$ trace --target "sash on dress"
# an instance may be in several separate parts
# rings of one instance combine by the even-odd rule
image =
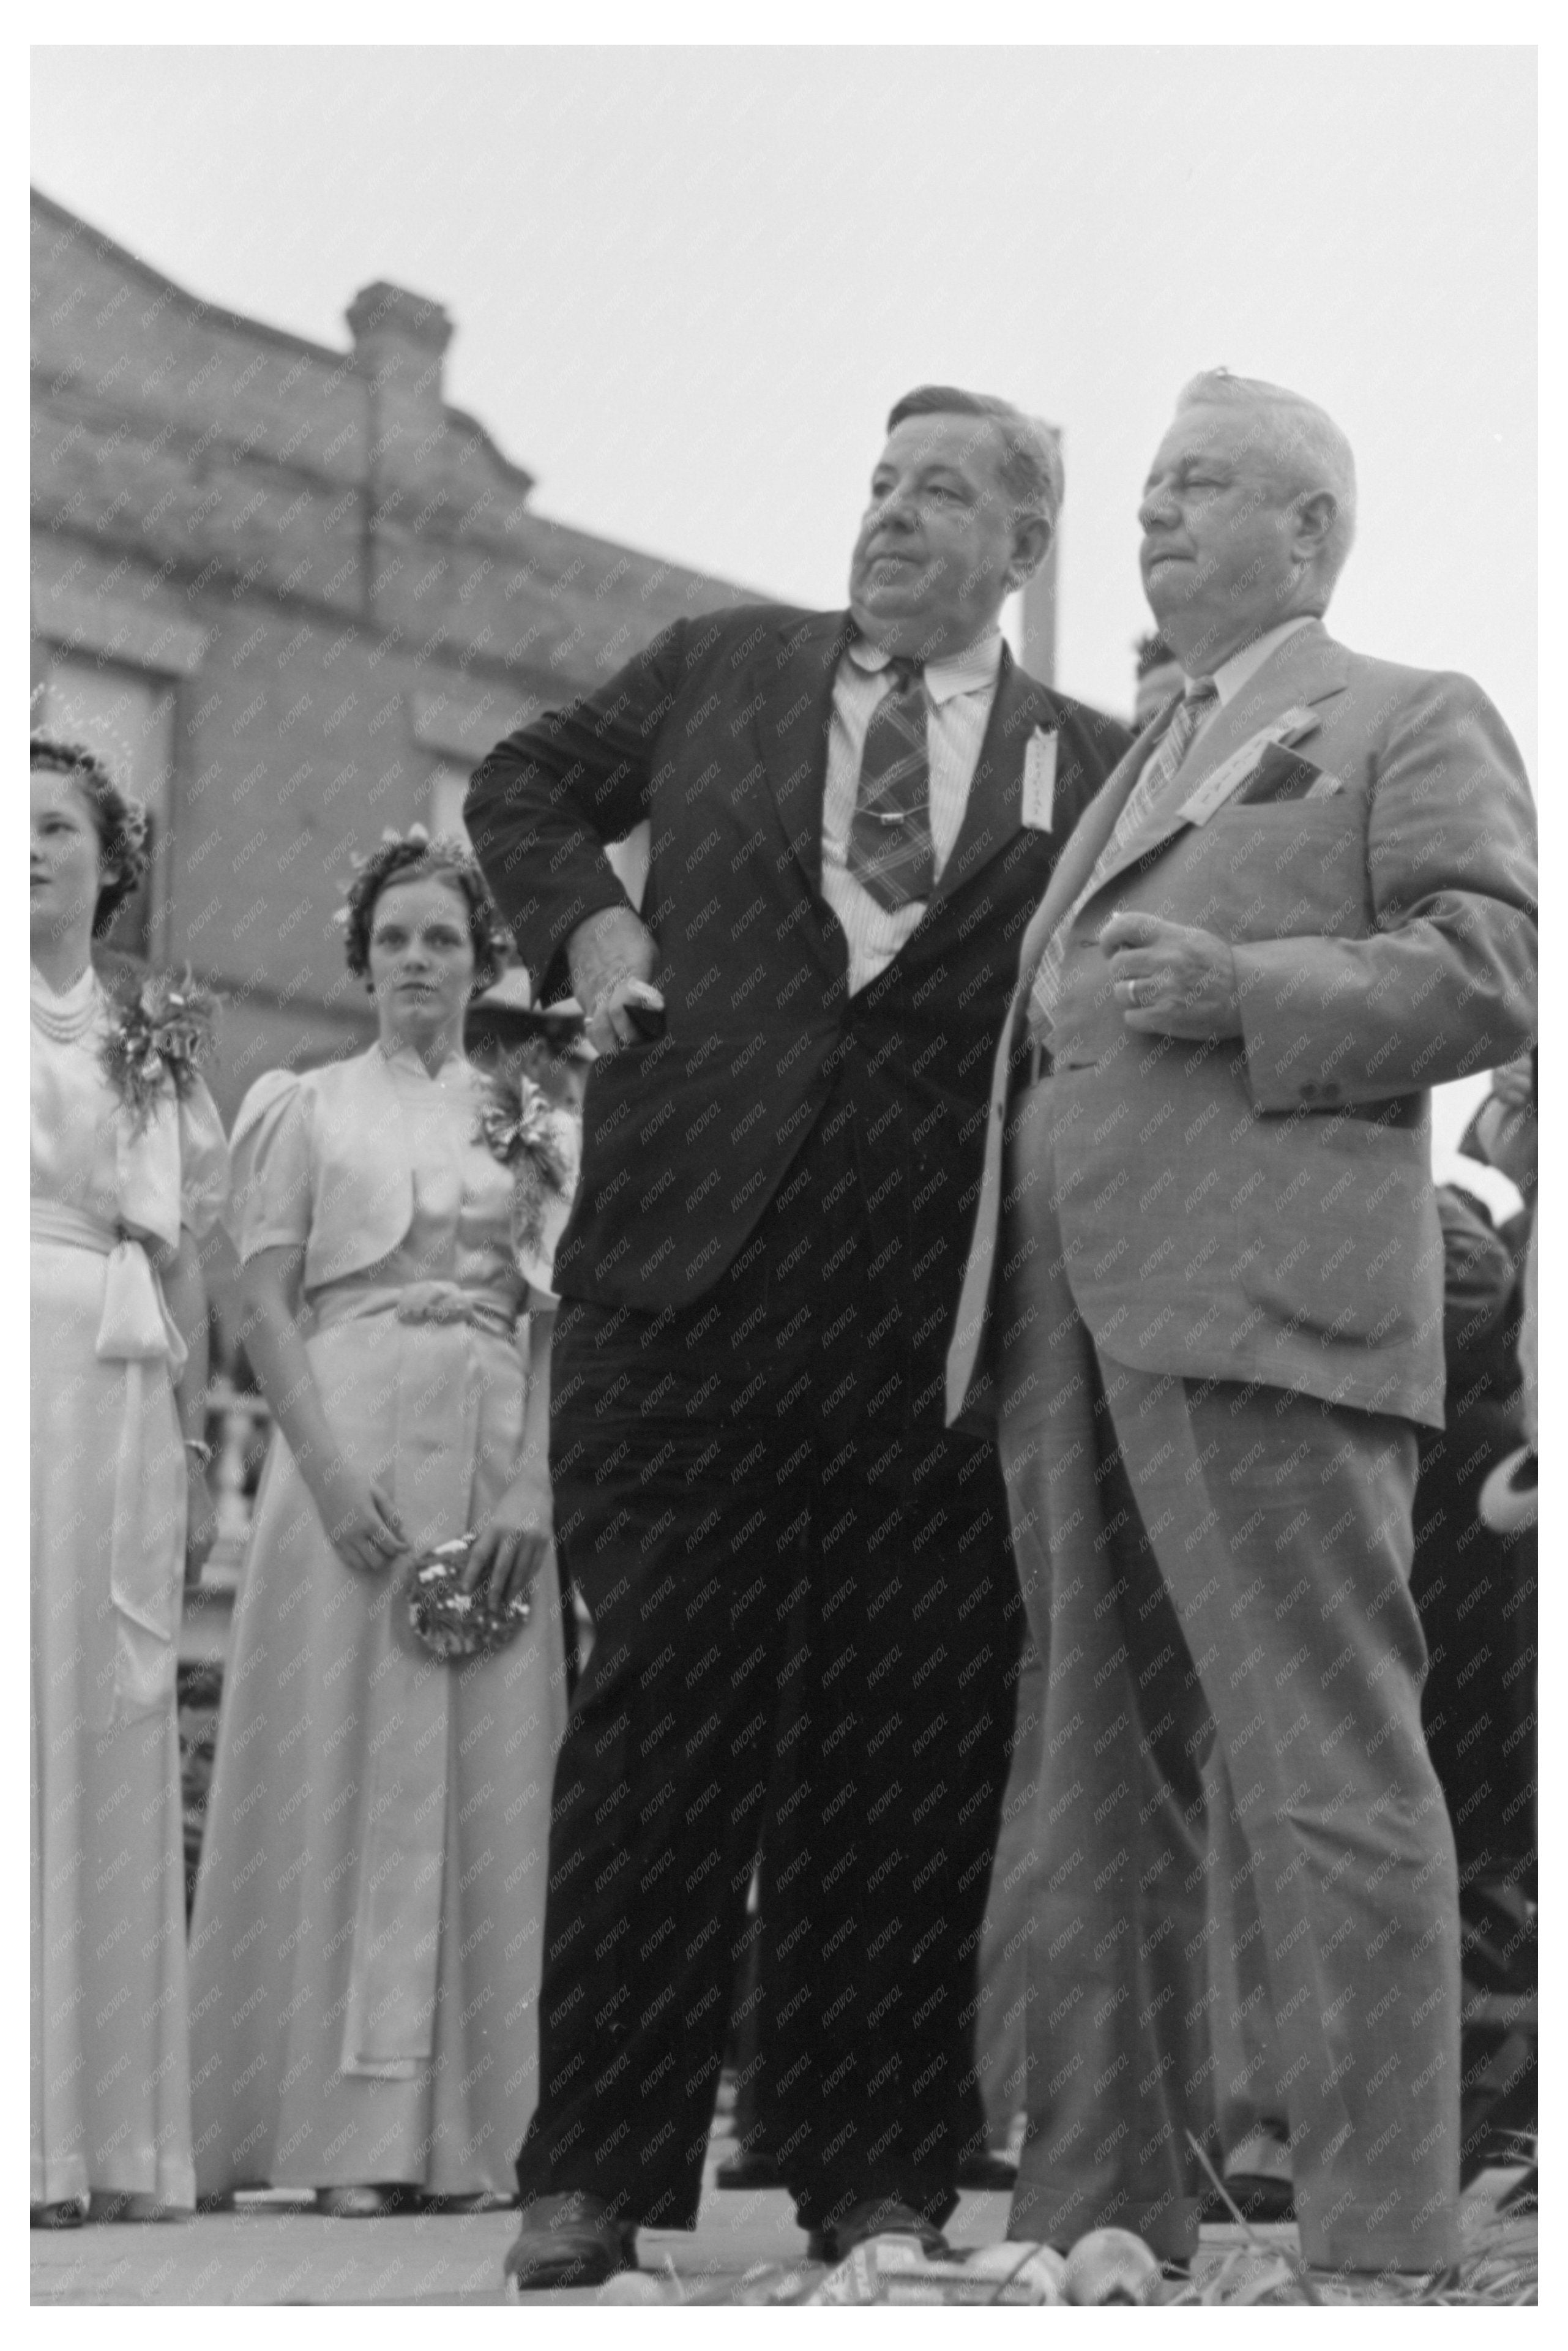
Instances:
[[[165,1705],[172,1690],[184,1529],[177,1528],[172,1543],[168,1518],[157,1510],[153,1481],[146,1475],[144,1415],[146,1366],[159,1364],[171,1383],[184,1365],[187,1352],[168,1311],[156,1269],[141,1239],[59,1202],[35,1197],[30,1200],[30,1236],[35,1240],[89,1250],[107,1259],[103,1302],[94,1352],[100,1362],[119,1362],[123,1367],[122,1402],[117,1438],[109,1588],[116,1619],[115,1666],[111,1687],[94,1702],[92,1729],[101,1734]]]
[[[367,1733],[369,1765],[340,2069],[347,2075],[404,2079],[416,2075],[434,2055],[448,1775],[451,1667],[402,1646],[388,1610],[384,1651],[371,1677]],[[432,1279],[402,1287],[340,1285],[311,1300],[317,1333],[349,1321],[386,1314],[420,1331],[416,1345],[399,1342],[392,1479],[392,1499],[416,1552],[467,1531],[478,1416],[486,1378],[485,1341],[511,1338],[517,1316],[511,1298]]]

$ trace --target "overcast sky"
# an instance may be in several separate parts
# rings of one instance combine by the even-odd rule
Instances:
[[[34,181],[194,293],[341,349],[355,289],[382,277],[441,299],[455,319],[446,392],[537,476],[539,511],[810,606],[841,602],[848,553],[888,405],[915,381],[942,380],[1003,393],[1061,426],[1066,455],[1058,684],[1110,710],[1131,707],[1133,641],[1148,624],[1135,563],[1137,491],[1183,380],[1212,363],[1291,384],[1323,403],[1348,432],[1359,462],[1361,528],[1331,622],[1357,649],[1475,675],[1502,709],[1534,775],[1536,743],[1535,65],[1528,48],[46,48],[34,51]],[[1439,1104],[1439,1134],[1457,1134],[1461,1102]]]
[[[1130,643],[1147,623],[1135,565],[1137,489],[1181,381],[1212,362],[1291,383],[1323,402],[1350,434],[1361,472],[1361,533],[1333,619],[1353,646],[1479,677],[1534,759],[1535,398],[1534,63],[1525,48],[504,49],[147,48],[35,51],[34,173],[37,183],[199,295],[341,347],[343,308],[360,285],[383,276],[442,299],[456,321],[446,386],[535,475],[539,510],[809,605],[841,601],[847,552],[888,404],[913,381],[945,379],[1005,393],[1063,427],[1067,465],[1059,684],[1111,708],[1130,705]]]

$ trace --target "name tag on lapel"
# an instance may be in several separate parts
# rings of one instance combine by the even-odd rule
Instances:
[[[1228,799],[1257,766],[1266,751],[1315,725],[1314,714],[1305,706],[1295,706],[1256,734],[1213,770],[1178,809],[1178,817],[1196,825],[1202,825]]]
[[[1059,737],[1055,731],[1037,727],[1025,747],[1021,802],[1021,820],[1024,827],[1038,831],[1051,831]]]

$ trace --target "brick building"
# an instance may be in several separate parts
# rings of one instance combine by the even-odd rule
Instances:
[[[453,827],[473,763],[524,716],[603,678],[675,615],[738,601],[745,591],[540,517],[529,505],[533,476],[505,455],[481,424],[443,400],[441,371],[454,326],[438,302],[382,282],[362,288],[346,312],[351,344],[339,351],[199,300],[51,200],[33,195],[32,649],[35,722],[99,747],[152,811],[155,859],[147,887],[117,925],[114,943],[162,964],[187,962],[227,999],[215,1092],[226,1118],[259,1070],[350,1050],[371,1033],[365,997],[345,973],[334,913],[354,850],[373,844],[384,825]]]

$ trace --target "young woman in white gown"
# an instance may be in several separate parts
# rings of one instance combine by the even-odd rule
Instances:
[[[213,1536],[213,1511],[203,1472],[207,1330],[196,1244],[222,1210],[228,1170],[222,1130],[210,1097],[181,1048],[193,1033],[180,1017],[162,1030],[170,1055],[141,1051],[134,1078],[111,1052],[125,1014],[94,974],[89,949],[146,866],[141,814],[86,750],[34,737],[31,753],[31,2200],[35,2225],[70,2226],[88,2215],[149,2219],[191,2208],[194,2197],[187,2060],[183,1854],[175,1702],[175,1648],[184,1562],[195,1573]]]
[[[513,1245],[514,1176],[482,1136],[485,1082],[461,1050],[465,1005],[496,972],[493,910],[477,869],[456,846],[414,833],[366,860],[350,897],[348,961],[373,992],[381,1033],[367,1053],[301,1074],[274,1071],[251,1088],[234,1129],[234,1237],[244,1262],[247,1351],[278,1426],[260,1490],[235,1624],[192,1934],[193,2076],[198,2189],[204,2199],[258,2182],[312,2189],[324,2213],[361,2218],[421,2199],[479,2209],[515,2198],[511,2159],[537,2099],[537,1997],[553,1760],[566,1712],[559,1596],[549,1538],[545,1365],[529,1370],[527,1288]],[[465,1577],[497,1600],[529,1591],[532,1615],[509,1646],[457,1666],[434,1661],[409,1636],[404,1581],[413,1558],[464,1533],[477,1533]]]

